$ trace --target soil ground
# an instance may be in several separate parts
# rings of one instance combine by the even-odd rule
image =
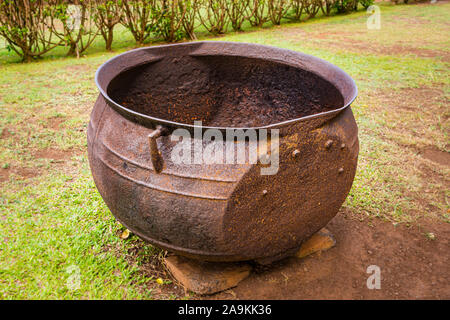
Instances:
[[[450,299],[450,291],[448,275],[450,230],[448,226],[430,221],[422,221],[420,226],[408,227],[374,219],[361,220],[350,212],[342,211],[326,226],[335,236],[337,243],[335,247],[323,252],[314,254],[303,259],[289,258],[267,267],[257,267],[250,277],[241,282],[237,287],[208,298],[217,299],[414,299]],[[365,273],[370,265],[380,266],[381,275],[381,289],[367,289],[367,279],[373,273]],[[427,238],[426,233],[435,235],[434,240]]]

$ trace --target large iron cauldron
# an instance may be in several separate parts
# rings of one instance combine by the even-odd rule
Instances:
[[[137,49],[122,54],[108,61],[97,70],[96,79],[100,94],[92,112],[88,132],[88,148],[90,165],[97,188],[111,211],[120,222],[137,235],[155,245],[189,257],[212,261],[256,260],[264,263],[284,257],[298,249],[303,241],[323,227],[336,215],[351,187],[355,173],[359,148],[356,125],[350,106],[358,93],[355,83],[345,72],[323,60],[297,52],[259,45],[223,42],[194,42]],[[279,171],[274,175],[260,175],[261,164],[236,164],[190,165],[173,163],[170,154],[174,144],[168,136],[178,127],[194,132],[194,120],[201,120],[205,129],[213,127],[223,131],[227,128],[256,128],[279,129]]]

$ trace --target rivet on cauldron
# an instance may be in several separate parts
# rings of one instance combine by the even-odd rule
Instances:
[[[342,169],[341,167],[338,171],[339,173],[343,173],[344,171],[343,167]]]
[[[341,145],[341,149],[344,149],[346,145],[344,144],[346,143],[342,143]]]
[[[300,153],[301,152],[297,149],[295,149],[292,154],[294,158],[298,156]]]
[[[262,192],[263,196],[267,195],[268,191],[264,189]]]
[[[333,142],[332,140],[328,140],[325,144],[325,147],[328,149],[332,146]]]

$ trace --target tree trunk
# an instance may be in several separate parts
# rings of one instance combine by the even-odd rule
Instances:
[[[25,52],[24,51],[22,58],[22,62],[28,63],[33,61],[33,56]]]
[[[140,47],[142,46],[144,41],[143,39],[143,35],[141,34],[136,34],[135,37],[136,44],[139,48]]]
[[[67,56],[75,56],[77,55],[76,50],[77,48],[75,43],[71,43],[70,46],[68,53],[67,51]]]
[[[113,34],[113,28],[109,28],[108,30],[106,42],[106,50],[108,51],[112,51]]]
[[[193,30],[186,30],[186,32],[191,40],[197,40],[197,38]]]

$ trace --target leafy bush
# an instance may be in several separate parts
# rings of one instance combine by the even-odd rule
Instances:
[[[5,38],[8,44],[7,49],[14,52],[27,63],[49,51],[60,44],[61,40],[55,40],[52,33],[47,30],[47,26],[53,24],[54,8],[45,1],[37,0],[2,0],[0,3],[0,35]]]
[[[227,0],[199,0],[201,4],[200,10],[198,10],[198,17],[205,28],[211,33],[216,35],[221,34],[225,32],[229,21],[229,17],[227,13],[227,8],[228,4]]]
[[[305,11],[308,15],[308,18],[314,18],[319,11],[321,7],[322,3],[322,0],[303,0]]]
[[[165,41],[172,42],[180,40],[186,35],[183,28],[183,20],[185,15],[188,8],[184,5],[183,1],[173,0],[159,0],[155,2],[154,13],[158,18],[156,23],[155,32],[155,36],[161,36]]]
[[[121,9],[122,2],[121,0],[117,1],[107,0],[96,0],[97,2],[96,6],[94,9],[94,21],[100,33],[105,41],[105,46],[106,50],[110,51],[112,50],[113,34],[114,27],[121,21],[122,17],[122,7]]]
[[[154,32],[158,23],[159,16],[159,12],[156,11],[157,5],[156,0],[123,0],[121,1],[123,13],[122,23],[132,34],[137,44],[142,45],[150,36],[152,32]]]
[[[324,15],[328,16],[332,13],[331,12],[335,5],[335,1],[337,0],[325,0],[321,1],[321,9]],[[372,0],[363,0],[366,1],[374,1]]]
[[[286,0],[268,0],[268,14],[271,21],[274,25],[279,25],[281,24],[281,20],[286,14],[289,9],[291,4],[290,1]]]
[[[357,9],[358,0],[336,0],[335,4],[334,5],[338,13],[347,13]]]
[[[251,3],[249,9],[251,11],[249,20],[252,26],[255,26],[260,27],[266,22],[270,20],[269,16],[268,18],[266,7],[267,9],[267,0],[251,0]]]
[[[186,35],[193,40],[197,40],[194,32],[196,25],[195,26],[197,14],[199,7],[199,2],[196,0],[185,0],[181,2],[180,6],[181,5],[185,7],[184,12],[185,12],[184,17],[182,20],[183,28],[185,32]]]
[[[366,9],[370,7],[372,4],[373,6],[374,0],[359,0],[359,3]]]
[[[54,16],[60,23],[62,27],[58,24],[52,23],[49,27],[50,31],[66,45],[69,49],[67,55],[79,57],[92,43],[99,32],[96,26],[93,18],[93,14],[96,4],[94,0],[77,0],[71,1],[72,4],[65,0],[55,0],[55,10]]]
[[[304,5],[303,0],[291,0],[291,5],[294,15],[294,19],[296,20],[300,20],[304,10]]]
[[[241,29],[242,24],[245,20],[249,19],[249,17],[248,13],[250,4],[250,0],[228,0],[228,3],[226,7],[227,13],[233,29],[235,31],[240,31]]]
[[[395,2],[393,3],[397,4],[401,1],[399,0],[391,0],[391,2]],[[403,0],[403,3],[406,4],[410,1],[408,0]]]

